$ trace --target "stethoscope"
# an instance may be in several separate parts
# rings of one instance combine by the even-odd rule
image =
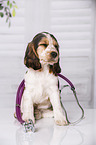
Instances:
[[[24,122],[26,121],[22,120],[21,109],[20,110],[22,96],[24,91],[25,85],[25,81],[23,80],[20,84],[17,91],[16,100],[16,117],[19,122],[25,127],[25,132],[26,132],[30,131],[35,132],[35,128],[32,120],[30,119],[29,118],[28,122]],[[66,118],[67,122],[68,123],[64,125],[74,125],[80,122],[84,117],[84,110],[80,104],[78,99],[77,96],[75,88],[71,81],[67,78],[61,74],[58,73],[57,75],[68,83],[68,85],[64,85],[61,89],[60,92],[61,94],[62,89],[66,87],[70,87],[73,93],[77,103],[82,112],[82,116],[78,120],[74,122],[70,122],[68,118],[67,112],[61,100],[61,96],[60,99],[61,105],[65,113]]]
[[[77,103],[82,112],[82,116],[81,116],[79,120],[78,118],[78,120],[74,122],[70,122],[67,115],[67,112],[61,100],[61,97],[60,100],[61,104],[63,109],[64,110],[67,122],[66,126],[67,125],[74,125],[78,123],[83,119],[84,119],[84,110],[80,104],[78,99],[77,96],[75,88],[71,81],[67,78],[61,74],[58,74],[59,78],[60,77],[68,83],[70,85],[65,85],[61,88],[60,92],[61,94],[62,89],[66,87],[70,87],[73,93]]]

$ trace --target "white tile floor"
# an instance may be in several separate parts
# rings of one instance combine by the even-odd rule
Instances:
[[[20,125],[18,121],[14,119],[13,115],[14,111],[14,109],[0,109],[0,117],[1,115],[0,124],[0,145],[96,145],[96,110],[88,109],[85,110],[85,119],[83,120],[78,124],[74,126],[58,126],[54,124],[54,122],[53,118],[45,118],[38,121],[37,121],[35,125],[36,131],[35,133],[29,132],[30,133],[25,133],[24,131],[24,127],[21,125]]]

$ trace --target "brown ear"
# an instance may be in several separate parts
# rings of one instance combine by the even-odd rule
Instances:
[[[35,70],[37,70],[41,68],[41,65],[39,60],[38,55],[34,48],[34,44],[33,46],[32,42],[30,42],[27,47],[25,54],[24,60],[24,64],[29,68],[31,67],[32,68]]]
[[[51,73],[52,71],[54,75],[55,73],[56,77],[58,72],[59,74],[61,71],[61,69],[59,64],[59,60],[58,58],[58,62],[53,65],[50,65],[49,72]]]

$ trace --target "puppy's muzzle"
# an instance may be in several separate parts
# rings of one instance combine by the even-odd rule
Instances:
[[[51,52],[51,56],[52,58],[56,58],[57,57],[57,53],[55,52]]]

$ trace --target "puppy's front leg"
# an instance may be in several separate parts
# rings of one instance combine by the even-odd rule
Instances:
[[[32,99],[32,97],[29,91],[25,89],[24,92],[21,103],[21,112],[23,113],[22,118],[24,121],[28,121],[30,118],[33,122],[34,123],[35,123],[34,114],[34,109]]]
[[[53,93],[52,91],[50,95],[50,100],[52,104],[53,107],[54,117],[56,124],[59,125],[63,126],[63,125],[67,124],[66,117],[64,115],[62,107],[61,108],[60,97],[59,90],[58,89],[54,89]]]

